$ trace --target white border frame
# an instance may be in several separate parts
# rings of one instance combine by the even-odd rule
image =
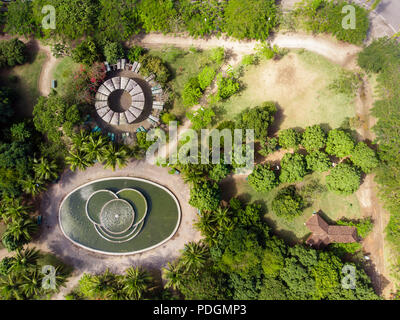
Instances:
[[[174,194],[168,189],[160,184],[154,182],[146,179],[130,177],[122,176],[120,177],[115,177],[103,178],[91,181],[77,187],[67,194],[62,201],[59,206],[58,215],[59,225],[62,232],[65,237],[74,244],[89,251],[106,255],[115,256],[125,256],[132,255],[145,252],[153,249],[165,243],[171,239],[176,233],[179,227],[181,222],[182,216],[181,208],[178,200]],[[63,206],[64,202],[71,194],[80,189],[88,185],[92,184],[96,182],[114,180],[119,180],[124,179],[139,181],[151,184],[162,189],[168,193],[174,200],[177,206],[178,210],[178,218],[177,223],[173,231],[170,236],[158,243],[150,247],[140,250],[131,252],[123,253],[106,252],[101,250],[90,248],[71,239],[65,232],[62,225],[61,220],[61,207]]]

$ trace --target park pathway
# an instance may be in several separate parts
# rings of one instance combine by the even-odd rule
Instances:
[[[208,49],[218,47],[224,47],[228,54],[229,58],[225,65],[222,67],[222,71],[226,70],[230,65],[234,65],[239,63],[244,55],[250,54],[254,52],[259,42],[255,41],[239,41],[224,37],[217,38],[213,37],[206,39],[194,39],[187,36],[175,36],[152,33],[150,34],[137,36],[130,41],[128,45],[134,43],[142,46],[146,48],[161,48],[165,46],[174,46],[184,48],[189,48],[193,46],[202,49]],[[357,69],[356,62],[357,53],[362,49],[356,46],[340,42],[329,36],[321,35],[316,36],[299,33],[278,34],[271,39],[270,44],[283,48],[296,49],[305,49],[321,55],[341,66],[348,69]],[[57,60],[52,56],[49,48],[38,44],[41,50],[45,52],[47,57],[42,69],[39,81],[39,89],[42,95],[48,95],[50,91],[51,72]],[[377,242],[371,242],[371,257],[374,262],[378,274],[382,275],[386,273],[383,254],[384,250],[384,244],[382,240]],[[87,264],[80,259],[78,265],[74,265],[77,260],[72,259],[72,263],[79,271],[75,273],[73,279],[68,283],[68,287],[55,297],[59,299],[64,294],[76,284],[77,278],[81,275],[83,271],[90,272],[94,272],[99,271],[99,265],[90,263]],[[373,233],[375,239],[383,239],[384,229],[384,223],[376,223]],[[178,130],[180,135],[190,128],[190,121],[185,120]],[[371,199],[374,209],[380,205],[376,202],[376,191],[373,187]],[[375,214],[374,219],[382,219],[383,212],[380,210],[373,210]],[[361,111],[367,115],[372,104]],[[67,250],[63,250],[61,256],[68,255]],[[166,258],[160,265],[168,261],[170,257],[163,257]],[[193,110],[198,109],[201,105],[196,105]],[[371,189],[371,185],[366,186],[366,188]],[[363,184],[360,189],[363,190],[364,186]],[[377,286],[381,287],[381,283]]]

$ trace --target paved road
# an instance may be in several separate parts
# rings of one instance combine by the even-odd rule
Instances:
[[[400,0],[382,0],[382,2],[381,2],[376,10],[376,12],[383,16],[386,20],[389,25],[397,32],[400,30]]]

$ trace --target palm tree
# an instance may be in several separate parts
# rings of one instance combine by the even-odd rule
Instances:
[[[93,289],[94,295],[99,297],[108,299],[113,296],[113,293],[116,281],[116,276],[112,273],[110,272],[108,268],[107,268],[104,274],[92,277],[93,285]]]
[[[213,217],[214,215],[214,220],[218,225],[220,230],[223,231],[229,231],[233,229],[234,225],[229,213],[229,209],[225,208],[218,207],[216,211],[214,212]]]
[[[106,141],[102,135],[96,135],[98,136],[91,135],[88,137],[88,141],[83,144],[82,149],[82,150],[86,152],[86,158],[89,162],[93,162],[96,160],[100,162],[101,162],[103,153],[104,153],[106,144]]]
[[[199,220],[194,224],[195,228],[201,232],[202,234],[206,236],[206,239],[207,243],[215,243],[219,240],[217,239],[218,231],[215,225],[215,219],[211,213],[206,212],[201,215],[201,216]]]
[[[35,158],[34,160],[33,169],[35,173],[35,177],[39,180],[44,180],[46,181],[57,178],[58,174],[58,168],[56,163],[55,160],[50,161],[46,158],[42,157],[38,160]]]
[[[0,277],[0,295],[3,300],[22,300],[23,298],[20,287],[21,281],[21,280],[14,272],[10,273],[5,277]]]
[[[4,235],[11,235],[14,240],[18,241],[21,239],[28,241],[32,239],[31,235],[35,232],[37,231],[37,226],[31,219],[17,218],[16,218],[9,223],[5,232]]]
[[[12,264],[10,268],[12,270],[18,271],[19,270],[30,270],[34,268],[36,268],[37,260],[39,259],[40,255],[40,251],[34,248],[30,248],[32,249],[26,249],[22,251],[18,248],[15,256],[14,256],[12,260]]]
[[[111,300],[129,300],[129,298],[126,294],[124,287],[125,286],[124,281],[124,276],[116,276],[117,281],[116,279],[114,282],[112,290],[109,290],[107,294],[107,298]]]
[[[193,242],[189,242],[191,243],[185,244],[184,250],[183,248],[182,253],[180,260],[181,265],[187,270],[185,271],[193,270],[197,270],[201,268],[205,265],[207,256],[207,248],[201,243]]]
[[[185,173],[183,177],[184,182],[187,183],[194,185],[201,182],[205,180],[205,178],[200,175],[199,172],[194,171],[190,171],[190,172]]]
[[[45,188],[43,184],[43,181],[39,180],[36,179],[31,177],[27,177],[26,179],[21,181],[22,183],[23,190],[24,192],[33,196],[35,196],[41,193]]]
[[[123,281],[124,283],[124,290],[127,296],[131,299],[136,300],[140,300],[147,289],[148,291],[152,279],[150,275],[145,271],[137,267],[131,267],[126,270],[126,275]]]
[[[22,291],[28,300],[29,299],[39,297],[42,291],[42,276],[38,273],[37,269],[33,271],[28,274],[24,274],[22,277],[22,282],[20,288],[21,286]]]
[[[113,143],[109,143],[107,147],[105,148],[104,157],[105,162],[104,167],[107,168],[111,168],[113,172],[116,168],[117,167],[121,168],[125,167],[128,161],[128,150],[123,146],[116,148],[114,144]]]
[[[168,262],[167,264],[167,268],[162,268],[163,274],[163,276],[167,281],[165,285],[165,288],[172,288],[176,291],[182,284],[182,271],[179,264],[178,263],[174,263],[172,264]]]
[[[80,132],[72,137],[72,140],[73,144],[72,149],[76,151],[76,150],[80,150],[83,148],[84,144],[88,142],[89,138],[89,135],[87,131],[81,130],[80,131]],[[92,135],[94,135],[93,133]]]
[[[69,152],[69,156],[66,157],[66,163],[70,165],[70,169],[74,172],[77,168],[80,170],[84,170],[91,164],[87,161],[85,152],[81,150],[77,150],[75,151],[71,151]]]
[[[1,211],[1,215],[3,220],[7,222],[11,220],[15,220],[20,218],[24,218],[28,217],[28,212],[31,208],[27,206],[22,205],[21,201],[19,199],[14,201],[10,202],[4,204],[4,206]]]

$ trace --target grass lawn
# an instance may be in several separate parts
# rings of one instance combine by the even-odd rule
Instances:
[[[223,197],[232,196],[236,196],[247,202],[255,202],[261,204],[267,213],[264,218],[273,229],[275,233],[284,238],[291,243],[293,243],[304,240],[308,237],[309,231],[304,224],[311,216],[314,211],[321,211],[326,220],[332,223],[344,217],[351,219],[361,219],[361,212],[357,198],[355,194],[348,196],[341,196],[329,191],[326,191],[317,196],[312,206],[305,209],[304,214],[290,221],[277,216],[270,210],[272,200],[280,189],[289,184],[283,184],[268,193],[259,193],[253,190],[243,176],[236,179],[229,179],[222,183]],[[311,175],[306,176],[303,182],[297,184],[298,188],[314,180],[318,180],[323,185],[325,185],[325,175],[320,173],[314,173]],[[235,194],[223,195],[227,190],[234,190]]]
[[[210,60],[211,50],[185,50],[178,48],[169,46],[159,50],[151,50],[150,53],[163,59],[169,68],[172,74],[170,83],[172,91],[176,94],[174,95],[172,108],[170,111],[179,117],[184,116],[187,109],[183,104],[181,97],[186,82],[192,77],[197,76],[204,66],[209,65],[219,69],[220,66]]]
[[[60,95],[64,95],[65,93],[65,86],[67,82],[71,79],[74,73],[75,72],[80,69],[79,68],[80,64],[74,62],[71,57],[65,57],[61,59],[60,59],[55,66],[51,72],[52,72],[52,79],[55,79],[57,82],[57,86],[56,90]]]
[[[327,88],[330,83],[339,76],[342,69],[319,55],[303,50],[296,50],[289,53],[278,61],[271,60],[267,61],[263,60],[257,65],[248,67],[241,79],[244,89],[238,94],[219,105],[224,109],[222,118],[229,120],[244,109],[248,107],[255,107],[265,101],[273,101],[277,103],[279,109],[276,118],[275,129],[283,129],[295,127],[302,127],[315,124],[325,124],[333,128],[340,126],[347,117],[355,117],[355,103],[345,95],[335,93]]]
[[[10,70],[8,74],[9,77],[17,77],[16,82],[11,85],[17,92],[16,111],[17,114],[24,117],[28,117],[32,116],[33,108],[39,96],[38,83],[40,76],[42,66],[46,58],[45,54],[41,52],[38,52],[32,61],[20,66],[17,66]]]

